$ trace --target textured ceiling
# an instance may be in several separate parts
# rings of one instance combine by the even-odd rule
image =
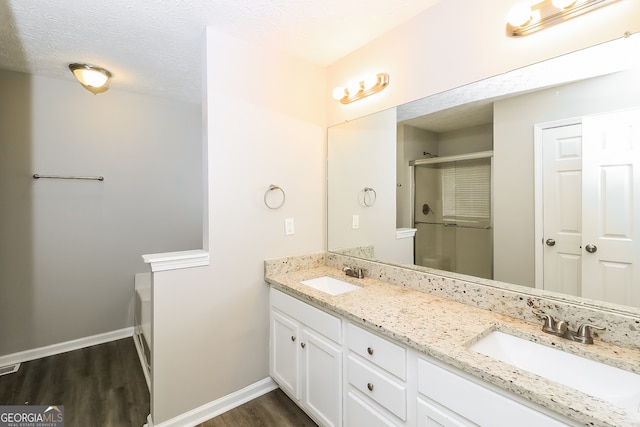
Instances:
[[[0,68],[69,80],[74,78],[66,67],[71,62],[91,62],[109,69],[115,75],[110,87],[144,93],[148,93],[191,102],[200,102],[201,60],[201,44],[206,26],[253,43],[286,51],[320,65],[328,65],[442,0],[108,0],[0,0]]]

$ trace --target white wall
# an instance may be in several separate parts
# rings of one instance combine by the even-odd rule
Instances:
[[[437,136],[439,137],[438,152],[440,157],[464,154],[493,150],[493,131],[492,124],[488,124],[480,125],[441,133]]]
[[[325,92],[325,69],[209,30],[207,34],[206,51],[208,142],[208,207],[210,266],[155,273],[153,289],[153,330],[152,417],[155,425],[268,377],[268,287],[264,280],[264,259],[324,250],[325,232],[325,188],[323,180],[326,162],[324,100]],[[270,210],[263,204],[263,197],[270,184],[280,185],[286,193],[286,203],[279,210]],[[284,218],[295,219],[295,235],[284,236]]]
[[[0,356],[125,328],[132,326],[133,279],[136,272],[147,271],[139,256],[144,253],[199,247],[201,243],[201,107],[114,90],[95,96],[82,88],[71,76],[65,81],[0,70],[0,244]],[[104,181],[33,180],[33,173],[65,175],[103,175]]]
[[[575,19],[523,38],[513,38],[505,36],[506,16],[517,0],[448,0],[439,2],[411,20],[382,36],[328,67],[328,86],[326,101],[329,125],[363,116],[524,66],[623,36],[626,30],[632,33],[640,31],[640,1],[620,1]],[[330,93],[333,88],[373,71],[389,72],[390,84],[383,92],[345,106],[333,100]]]

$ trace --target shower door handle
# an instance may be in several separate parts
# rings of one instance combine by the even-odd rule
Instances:
[[[556,243],[557,242],[553,239],[547,239],[545,242],[546,245],[549,246],[554,246]]]

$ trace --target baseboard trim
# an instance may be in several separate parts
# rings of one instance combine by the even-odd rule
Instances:
[[[159,424],[154,425],[150,415],[146,425],[149,427],[193,427],[232,409],[278,388],[278,385],[269,377],[268,377],[242,389],[211,402]]]
[[[149,392],[151,391],[150,374],[150,369],[147,363],[147,359],[145,355],[144,344],[140,341],[144,339],[141,332],[136,332],[138,333],[134,333],[133,338],[136,350],[147,385]]]
[[[24,362],[71,351],[133,336],[134,328],[130,327],[122,329],[56,344],[15,353],[3,356],[0,356],[0,366],[4,366]]]

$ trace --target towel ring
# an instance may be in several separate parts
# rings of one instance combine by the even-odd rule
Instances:
[[[270,209],[274,209],[272,210],[278,209],[283,206],[284,202],[285,204],[286,196],[284,190],[280,187],[276,185],[271,184],[266,192],[265,191],[264,198],[264,202],[266,206]],[[275,190],[279,190],[282,194],[282,199],[280,203],[276,206],[271,206],[267,200],[269,193]]]
[[[377,194],[375,190],[374,189],[369,187],[365,187],[364,189],[363,202],[366,207],[372,207],[375,202],[377,198]],[[370,193],[373,193],[373,196],[370,195]]]

